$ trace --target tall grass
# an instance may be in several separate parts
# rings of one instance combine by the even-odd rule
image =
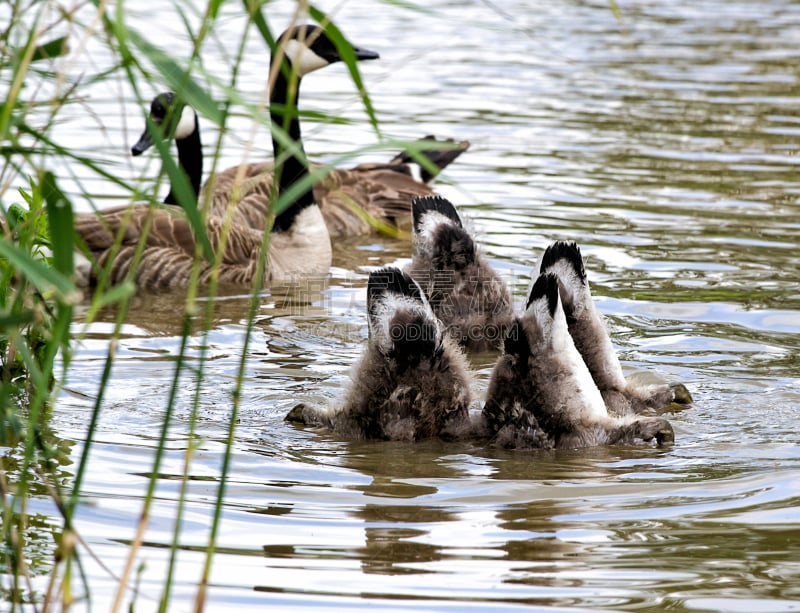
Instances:
[[[84,207],[101,208],[85,181],[100,180],[122,193],[122,202],[146,201],[156,208],[159,183],[171,181],[198,239],[195,274],[183,301],[181,340],[145,494],[126,563],[119,575],[113,610],[136,606],[135,572],[170,429],[175,400],[185,375],[189,339],[199,334],[203,349],[212,324],[213,300],[197,301],[200,293],[214,297],[216,287],[199,288],[197,271],[204,260],[220,263],[205,234],[203,216],[167,142],[157,139],[156,147],[163,169],[145,194],[110,170],[101,155],[90,156],[56,137],[58,124],[87,108],[86,91],[107,84],[111,92],[124,87],[143,108],[155,92],[169,89],[197,110],[205,122],[216,124],[220,138],[213,146],[212,170],[220,161],[223,136],[234,108],[267,127],[269,120],[262,106],[237,94],[246,41],[257,35],[273,50],[277,33],[267,17],[264,4],[247,0],[235,9],[247,18],[238,43],[233,48],[226,80],[222,80],[203,62],[204,49],[215,41],[213,34],[225,10],[233,10],[220,0],[186,1],[173,5],[191,51],[178,57],[155,33],[135,31],[126,21],[126,2],[79,2],[68,7],[55,2],[13,0],[3,11],[8,20],[0,35],[0,146],[0,205],[3,214],[0,253],[0,507],[2,514],[0,553],[0,609],[64,610],[92,597],[92,580],[84,571],[83,557],[92,553],[73,523],[84,493],[84,485],[116,355],[116,342],[110,342],[86,427],[75,453],[48,429],[49,413],[58,409],[53,402],[71,370],[70,351],[84,323],[91,322],[100,310],[112,304],[117,310],[112,338],[119,338],[135,288],[133,277],[113,287],[101,278],[97,288],[86,297],[75,287],[73,253],[78,243],[73,222],[76,196]],[[254,286],[246,318],[248,330],[231,399],[226,444],[203,572],[197,579],[196,610],[203,610],[235,437],[247,351],[262,289]],[[186,449],[169,566],[158,599],[162,612],[170,607],[186,490],[194,449]],[[378,121],[352,55],[345,55],[349,72],[379,141]],[[188,440],[193,440],[205,361],[204,348],[192,379],[197,380],[188,427]],[[330,24],[324,12],[299,0],[295,19]],[[63,68],[86,59],[88,47],[111,63],[84,62],[89,68],[72,78]],[[46,500],[54,512],[48,519],[29,511],[29,502]],[[299,185],[272,204],[275,213],[307,185]],[[337,44],[346,45],[342,35],[332,23],[327,29]],[[65,175],[80,188],[67,193],[62,186]],[[86,314],[78,322],[72,311],[81,300]],[[352,151],[334,163],[341,163],[364,152]],[[191,332],[199,320],[201,332]]]

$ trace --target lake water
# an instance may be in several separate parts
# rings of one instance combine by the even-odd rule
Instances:
[[[594,293],[626,370],[651,370],[689,387],[695,404],[670,416],[677,440],[665,449],[619,447],[557,452],[511,452],[462,443],[350,442],[287,424],[282,417],[298,402],[334,404],[344,391],[351,366],[368,339],[364,309],[366,274],[378,266],[409,262],[410,243],[377,237],[337,245],[329,283],[299,296],[276,290],[263,293],[248,351],[232,461],[206,610],[355,611],[657,610],[800,611],[800,180],[800,4],[786,0],[619,1],[620,18],[606,0],[553,2],[431,0],[421,12],[376,2],[323,3],[352,42],[381,52],[381,60],[360,66],[385,134],[412,139],[429,133],[471,140],[472,146],[436,184],[467,216],[488,257],[510,283],[518,306],[523,302],[531,266],[549,241],[567,237],[581,244]],[[105,568],[83,551],[94,610],[108,610],[135,533],[180,344],[180,295],[141,296],[136,299],[123,329],[76,520],[79,533]],[[135,610],[154,610],[163,585],[187,448],[193,447],[171,611],[190,611],[202,570],[246,330],[248,297],[216,298],[211,332],[192,336],[187,352],[193,369],[206,354],[197,415],[191,412],[198,379],[194,369],[183,372],[151,518],[135,563],[142,564]],[[117,91],[97,89],[86,115],[58,127],[60,136],[103,158],[110,170],[146,186],[158,170],[154,154],[133,160],[126,153],[142,127],[142,110],[122,83]],[[113,330],[113,312],[86,327],[79,312],[73,330],[82,337],[52,416],[52,427],[77,463]],[[343,65],[319,72],[304,81],[301,107],[350,117],[350,125],[305,124],[305,147],[312,159],[325,160],[377,141]],[[176,8],[127,7],[129,24],[179,56],[190,47]],[[228,4],[204,61],[209,72],[224,77],[228,65],[223,49],[239,41],[245,20]],[[253,32],[238,91],[252,103],[264,95],[268,52]],[[240,162],[249,146],[252,124],[241,116],[225,139],[221,168]],[[97,194],[101,204],[114,203],[114,188],[96,178],[77,176],[71,190],[82,209],[81,191]],[[45,495],[30,502],[44,525],[60,525],[55,509]],[[266,6],[269,23],[278,30],[290,19],[294,2]],[[476,395],[484,394],[493,361],[484,357],[474,361]],[[251,159],[269,159],[269,141],[259,128]],[[69,70],[102,69],[104,58],[83,56]],[[215,129],[204,120],[205,143],[215,143]],[[42,571],[48,570],[50,550],[43,544]],[[61,468],[67,484],[77,464]],[[384,159],[388,151],[359,159]],[[44,592],[44,574],[33,585]]]

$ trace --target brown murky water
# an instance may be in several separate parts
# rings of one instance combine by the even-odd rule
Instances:
[[[366,274],[375,267],[409,261],[409,243],[379,238],[338,246],[329,284],[300,296],[265,291],[250,348],[236,445],[209,594],[209,609],[448,611],[540,609],[599,610],[800,611],[800,289],[800,215],[797,153],[800,149],[800,4],[785,0],[645,1],[619,3],[623,16],[616,19],[608,2],[501,3],[436,0],[429,14],[377,3],[345,2],[335,15],[344,33],[383,56],[361,69],[386,134],[410,139],[429,133],[470,139],[474,146],[440,180],[441,192],[459,205],[520,304],[539,250],[556,238],[574,238],[583,248],[593,289],[626,369],[651,370],[691,388],[696,404],[671,416],[677,440],[671,449],[612,448],[553,452],[510,452],[454,443],[356,443],[290,426],[282,418],[297,401],[336,403],[367,337],[364,306]],[[138,297],[124,330],[76,525],[99,558],[115,572],[120,572],[139,512],[179,344],[181,298],[163,295]],[[213,328],[206,339],[193,337],[189,360],[207,355],[173,603],[175,610],[189,610],[201,571],[246,323],[247,296],[217,298]],[[139,558],[144,565],[137,605],[151,611],[162,587],[197,378],[188,370],[183,376],[153,515]],[[376,141],[343,67],[307,78],[301,106],[353,118],[352,125],[306,125],[306,151],[320,160]],[[88,326],[53,416],[53,427],[78,455],[113,325],[101,321]],[[147,182],[157,163],[126,158],[126,148],[141,128],[141,109],[98,92],[95,118],[78,118],[62,132],[106,153],[119,171]],[[130,25],[141,30],[169,23],[160,45],[186,49],[182,27],[167,7],[130,10]],[[266,50],[254,38],[241,95],[256,101],[266,81]],[[105,610],[117,582],[86,555],[96,609]],[[251,127],[244,120],[224,151],[223,167],[239,161]],[[220,28],[238,36],[244,25],[231,4]],[[475,390],[484,391],[492,362],[475,361]],[[271,24],[280,29],[292,7],[268,5]],[[105,195],[110,187],[89,181],[80,187]],[[268,157],[268,141],[262,137],[255,155]],[[44,517],[56,515],[43,497],[40,510]],[[222,74],[225,63],[204,60]]]

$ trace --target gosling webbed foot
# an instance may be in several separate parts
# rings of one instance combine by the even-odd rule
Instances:
[[[307,425],[307,412],[309,407],[305,403],[301,403],[294,406],[287,414],[284,418],[284,421],[292,422],[304,425]]]
[[[648,417],[646,418],[640,418],[623,427],[621,432],[620,439],[616,442],[619,444],[635,444],[643,442],[655,442],[659,447],[669,445],[673,443],[675,438],[672,426],[668,420],[660,417]]]
[[[674,430],[671,424],[668,420],[661,418],[656,418],[660,425],[655,434],[656,444],[661,447],[673,444],[675,439]]]
[[[686,406],[693,403],[693,399],[689,391],[684,384],[680,383],[670,385],[670,387],[673,392],[673,404],[677,404]]]

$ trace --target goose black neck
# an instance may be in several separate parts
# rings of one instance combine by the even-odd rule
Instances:
[[[186,175],[192,188],[195,201],[196,201],[200,190],[203,168],[203,163],[202,146],[200,136],[200,130],[196,127],[194,131],[187,137],[176,141],[178,152],[179,165]],[[171,186],[170,191],[164,201],[167,204],[178,204],[177,198],[174,192],[174,187]]]
[[[302,144],[299,120],[297,116],[297,103],[300,80],[298,76],[296,84],[297,89],[290,100],[289,83],[285,75],[292,69],[285,64],[277,73],[276,81],[270,95],[270,114],[272,123],[280,129],[286,129],[288,136],[297,146],[302,154],[300,158],[291,153],[287,155],[285,147],[273,136],[272,141],[278,190],[277,194],[282,194],[296,183],[306,178],[310,174]],[[271,231],[284,232],[289,230],[300,212],[307,207],[315,204],[312,188],[310,187],[296,197],[293,202],[276,217]],[[288,122],[283,114],[289,114]]]

